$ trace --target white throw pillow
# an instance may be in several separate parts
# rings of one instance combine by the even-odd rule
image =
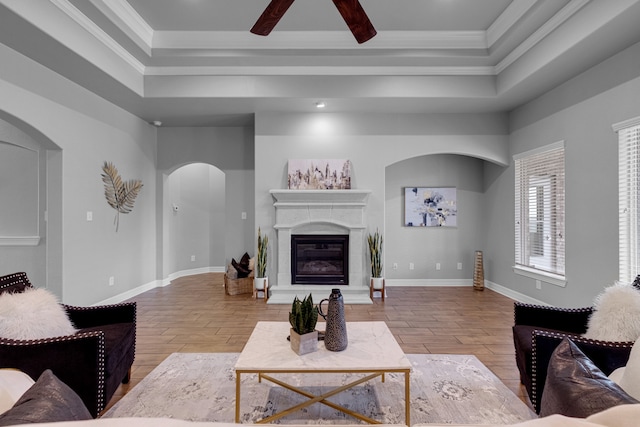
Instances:
[[[631,350],[629,359],[626,366],[614,370],[609,376],[610,379],[616,383],[627,393],[636,399],[640,401],[640,344],[636,341]]]
[[[23,293],[6,293],[0,294],[0,337],[21,340],[28,340],[70,335],[77,332],[63,308],[58,302],[57,297],[46,289],[27,288]]]
[[[32,378],[20,370],[5,368],[0,370],[0,414],[5,412],[11,408],[18,400],[35,382]]]
[[[607,288],[599,295],[595,298],[594,307],[595,311],[590,317],[587,331],[584,335],[585,338],[606,341],[630,341],[635,342],[640,335],[640,291],[629,284],[616,283],[615,285]]]

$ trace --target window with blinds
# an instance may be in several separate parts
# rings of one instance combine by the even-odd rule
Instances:
[[[564,141],[514,156],[515,166],[515,260],[516,268],[522,267],[544,275],[549,274],[563,278],[565,274],[565,174]]]
[[[619,166],[619,278],[621,282],[632,282],[639,272],[640,240],[639,232],[640,210],[638,192],[640,188],[640,117],[612,126],[618,134],[619,150],[618,162]]]

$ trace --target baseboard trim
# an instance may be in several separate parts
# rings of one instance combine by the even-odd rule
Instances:
[[[390,287],[396,286],[411,287],[458,287],[473,286],[473,279],[385,279],[385,286]],[[549,304],[490,281],[485,280],[485,287],[495,292],[510,298],[516,301],[523,303],[549,306]]]
[[[204,267],[202,268],[192,269],[188,270],[184,270],[169,274],[167,278],[163,280],[164,286],[170,284],[170,282],[179,278],[188,276],[209,273],[225,273],[225,267]]]
[[[503,286],[487,280],[485,280],[485,286],[495,292],[510,298],[516,301],[523,303],[539,305],[549,306],[551,305],[539,300],[538,300],[526,295],[510,289]]]
[[[152,289],[169,285],[172,281],[182,277],[207,273],[225,273],[225,267],[203,267],[205,268],[200,268],[188,270],[184,270],[170,274],[167,278],[160,280],[156,280],[142,285],[119,294],[96,303],[93,306],[117,304],[127,300]]]
[[[410,287],[458,287],[472,286],[472,279],[385,279],[385,286],[391,287],[395,286]]]

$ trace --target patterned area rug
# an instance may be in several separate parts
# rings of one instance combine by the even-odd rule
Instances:
[[[457,355],[409,354],[408,358],[413,366],[411,377],[411,423],[494,424],[506,424],[534,418],[535,414],[474,356]],[[235,417],[235,374],[233,369],[238,353],[173,353],[103,416],[105,417],[167,417],[198,421],[233,422]],[[327,399],[387,424],[404,424],[404,374],[387,374],[384,383],[378,378]],[[252,423],[303,401],[304,397],[267,381],[258,382],[257,375],[244,374],[242,378],[241,419],[242,423]],[[363,422],[322,404],[317,403],[275,421],[282,424],[359,424]],[[273,376],[304,388],[316,396],[347,382],[356,375],[336,374],[296,374],[278,375]]]

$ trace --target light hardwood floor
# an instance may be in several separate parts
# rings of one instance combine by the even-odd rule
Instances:
[[[345,307],[347,321],[385,321],[405,353],[474,354],[519,397],[528,404],[524,389],[520,384],[515,359],[511,328],[513,321],[513,300],[487,289],[477,292],[471,287],[388,287],[385,302],[376,297],[373,305],[349,305]],[[224,294],[222,273],[209,273],[177,279],[168,286],[151,290],[131,299],[137,302],[137,340],[136,355],[130,383],[121,386],[110,403],[109,408],[173,352],[240,352],[258,320],[288,321],[289,305],[268,305],[261,299],[253,300],[251,294],[230,296]],[[331,290],[327,287],[327,298]]]

